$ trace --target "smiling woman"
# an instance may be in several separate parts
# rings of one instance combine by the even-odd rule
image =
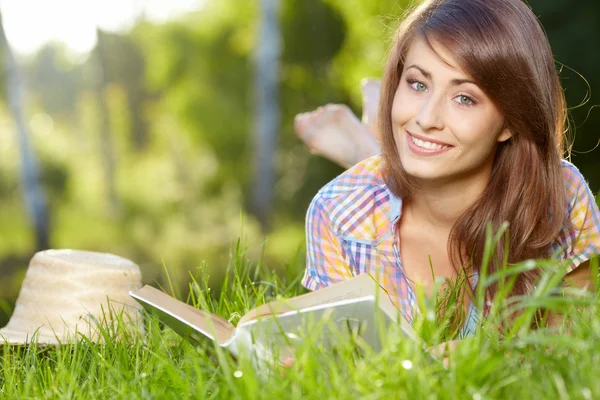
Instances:
[[[358,274],[381,274],[382,284],[408,320],[412,322],[416,308],[415,284],[433,290],[435,277],[453,278],[467,274],[467,288],[476,288],[484,253],[487,224],[495,231],[508,222],[509,240],[498,244],[488,268],[491,273],[501,270],[503,265],[559,255],[581,286],[589,280],[589,259],[600,252],[600,212],[585,180],[572,164],[562,159],[564,152],[566,106],[550,47],[537,18],[521,0],[430,0],[424,2],[407,17],[399,28],[387,61],[382,82],[378,118],[382,153],[361,161],[320,190],[309,207],[306,224],[307,244],[307,264],[303,284],[312,291]],[[528,295],[540,274],[536,269],[518,276],[511,295]],[[472,333],[474,308],[466,290],[464,334]],[[486,287],[487,298],[494,299],[496,287]]]
[[[439,189],[447,184],[469,188],[478,193],[487,185],[492,169],[496,144],[510,139],[511,133],[504,125],[504,118],[499,109],[456,63],[446,49],[437,44],[432,47],[423,39],[417,38],[406,55],[405,67],[394,98],[391,112],[395,143],[402,167],[409,175],[425,184],[434,185]]]

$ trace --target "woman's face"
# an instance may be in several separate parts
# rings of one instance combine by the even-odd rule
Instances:
[[[434,43],[434,52],[423,39],[416,39],[408,51],[399,84],[394,97],[391,116],[395,141],[402,165],[406,172],[421,182],[444,183],[461,181],[466,184],[474,180],[485,186],[491,173],[497,143],[508,139],[512,136],[507,129],[503,129],[504,119],[499,110],[488,97],[459,66],[451,54],[444,48]]]

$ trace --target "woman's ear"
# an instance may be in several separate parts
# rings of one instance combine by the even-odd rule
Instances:
[[[498,136],[497,141],[500,142],[504,142],[508,140],[512,137],[512,133],[509,128],[505,127],[504,127]]]

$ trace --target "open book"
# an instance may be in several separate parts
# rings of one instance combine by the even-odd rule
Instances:
[[[236,356],[244,349],[249,349],[263,361],[275,358],[282,360],[285,356],[283,349],[290,349],[310,330],[311,337],[318,333],[323,340],[320,344],[329,347],[351,335],[355,340],[358,335],[363,342],[375,349],[381,348],[380,337],[382,328],[391,323],[398,324],[407,338],[418,341],[417,337],[412,328],[389,299],[388,295],[369,274],[363,274],[316,291],[288,299],[275,301],[258,307],[250,311],[242,317],[236,327],[222,317],[209,313],[178,300],[159,290],[147,285],[130,295],[144,306],[150,312],[155,312],[163,323],[194,344],[201,344],[211,340],[228,349]],[[274,355],[273,348],[282,352]]]

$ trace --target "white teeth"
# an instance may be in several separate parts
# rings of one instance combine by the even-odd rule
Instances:
[[[418,146],[426,149],[433,150],[439,150],[448,147],[448,146],[421,140],[411,135],[412,142]]]

